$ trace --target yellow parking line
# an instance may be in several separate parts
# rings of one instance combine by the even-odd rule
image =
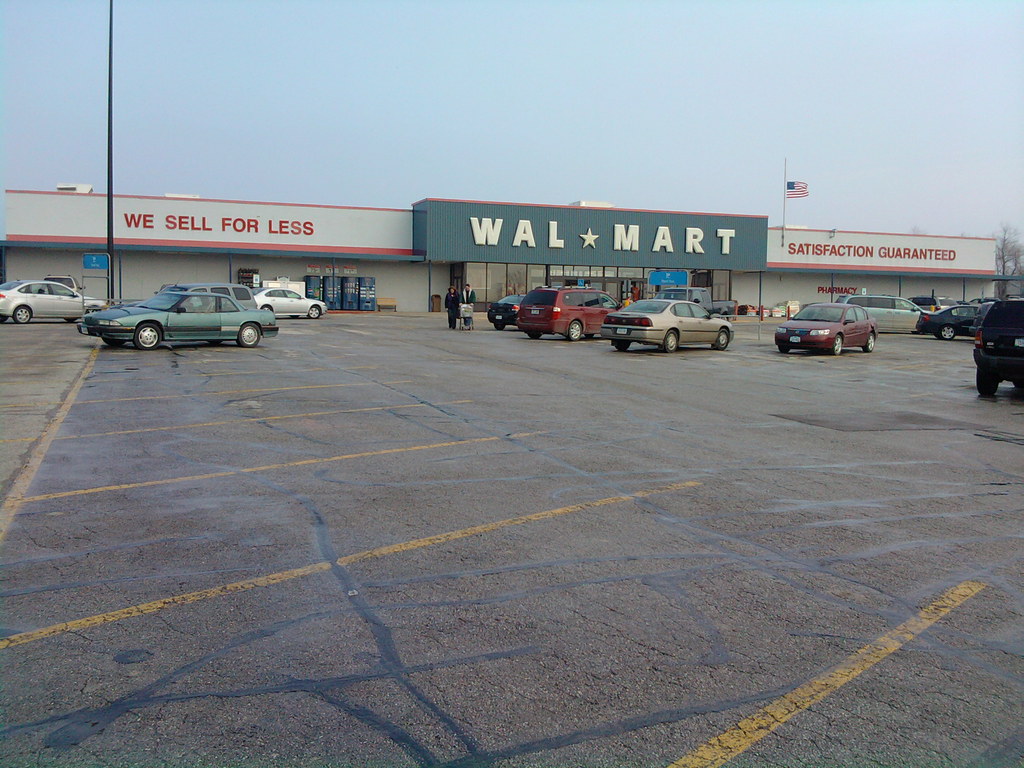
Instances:
[[[45,494],[22,498],[22,503],[93,494],[118,490],[123,490],[236,476],[246,474],[355,459],[464,445],[476,444],[514,438],[525,437],[541,433],[520,433],[508,436],[496,436],[466,439],[398,448],[384,449],[320,458],[308,459],[269,465],[232,470],[133,483],[105,486]]]
[[[298,568],[134,605],[121,609],[13,635],[0,639],[0,650],[70,632],[82,630],[125,619],[157,612],[169,607],[187,604],[228,594],[276,584],[330,570],[332,563],[325,561]],[[398,553],[406,552],[490,532],[504,528],[567,515],[607,505],[700,485],[698,481],[687,481],[626,495],[610,497],[494,522],[372,549],[338,558],[335,562],[341,566]]]
[[[93,367],[99,350],[93,349],[67,394],[62,405],[43,431],[40,437],[39,442],[26,463],[18,473],[0,510],[0,543],[5,539],[10,524],[25,500],[24,494],[30,486],[55,436],[68,413],[79,391]]]
[[[714,768],[722,765],[740,754],[797,714],[807,709],[891,654],[913,639],[952,610],[985,588],[986,584],[976,581],[966,581],[947,591],[912,618],[862,648],[825,674],[800,686],[672,764],[668,768]]]
[[[389,411],[402,409],[432,407],[446,405],[467,404],[472,400],[461,400],[435,404],[427,403],[418,403],[321,411],[296,414],[254,417],[250,418],[186,424],[129,430],[112,431],[108,432],[60,436],[56,440],[65,440],[102,437],[163,431],[172,431],[204,427],[208,427],[255,422],[267,422],[279,420],[317,417],[329,415],[363,413],[381,411]]]

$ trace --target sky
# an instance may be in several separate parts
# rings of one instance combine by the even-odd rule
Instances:
[[[196,194],[206,198],[406,209],[425,197],[560,205],[580,200],[606,201],[623,208],[768,215],[770,227],[783,223],[785,180],[807,182],[810,195],[785,203],[786,225],[826,229],[987,237],[1008,225],[1024,232],[1024,3],[1019,0],[922,1],[560,0],[113,0],[113,190],[122,195]],[[106,193],[108,0],[0,0],[3,67],[0,179],[5,189],[52,190],[60,183],[86,183]]]

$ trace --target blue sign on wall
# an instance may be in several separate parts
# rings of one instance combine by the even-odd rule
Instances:
[[[658,285],[687,286],[689,274],[687,271],[653,271],[649,277],[649,284],[653,286]]]
[[[109,255],[106,253],[85,253],[83,256],[83,269],[109,270]]]

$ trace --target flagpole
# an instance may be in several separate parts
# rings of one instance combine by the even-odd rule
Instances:
[[[786,188],[788,181],[788,158],[784,158],[784,173],[783,196],[783,212],[781,238],[781,245],[785,246],[786,205],[787,196],[786,193]]]

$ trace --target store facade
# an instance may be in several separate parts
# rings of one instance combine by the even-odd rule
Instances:
[[[400,312],[433,310],[449,285],[473,284],[481,304],[540,285],[583,285],[602,289],[621,299],[640,291],[650,294],[652,271],[687,271],[690,284],[709,287],[715,299],[732,299],[743,305],[825,301],[845,293],[932,294],[962,299],[991,294],[994,271],[994,240],[987,238],[960,238],[804,229],[769,229],[766,216],[624,209],[588,202],[557,206],[427,198],[403,210],[219,200],[177,196],[115,196],[115,253],[106,270],[90,269],[85,255],[106,249],[106,196],[79,192],[7,191],[5,198],[5,232],[0,240],[0,269],[4,280],[64,274],[83,278],[87,293],[129,300],[147,297],[166,283],[220,281],[259,283],[282,278],[320,286],[320,279],[367,278],[375,281],[377,295],[393,298]]]

